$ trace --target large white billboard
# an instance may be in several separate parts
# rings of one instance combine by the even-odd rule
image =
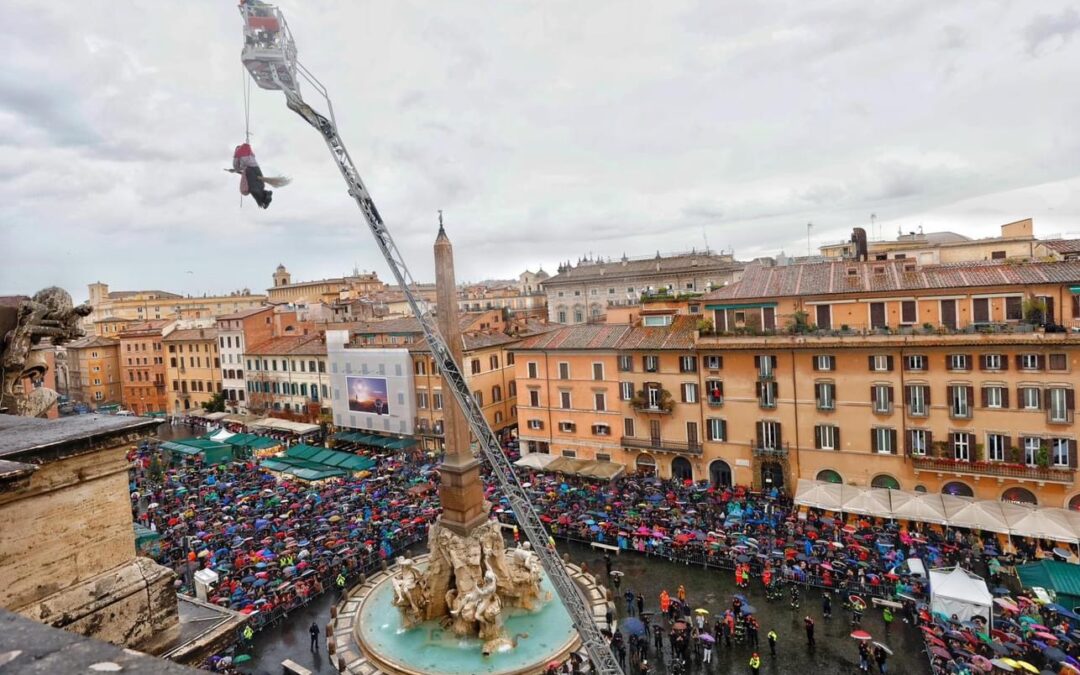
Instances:
[[[328,331],[326,337],[332,392],[332,407],[335,426],[343,428],[397,435],[413,435],[416,415],[415,403],[416,399],[411,356],[407,349],[347,347],[348,331]]]

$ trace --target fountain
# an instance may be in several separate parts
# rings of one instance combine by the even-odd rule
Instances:
[[[470,430],[458,404],[448,397],[444,418],[445,456],[440,468],[441,517],[429,530],[428,553],[415,559],[399,558],[395,566],[352,589],[338,608],[330,630],[340,669],[358,673],[449,673],[454,675],[540,673],[552,660],[562,660],[580,647],[580,639],[570,617],[545,578],[538,557],[526,543],[507,550],[498,521],[490,520],[490,504],[485,500],[478,461],[469,451]],[[451,245],[440,219],[440,230],[435,244],[436,288],[438,308],[439,329],[460,364],[463,343],[458,319]],[[590,576],[571,566],[570,572],[592,604],[595,618],[603,620],[608,606],[606,590]],[[444,381],[443,391],[450,391],[450,385]]]

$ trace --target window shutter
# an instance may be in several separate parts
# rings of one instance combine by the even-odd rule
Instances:
[[[897,431],[894,429],[890,429],[889,433],[890,435],[890,450],[892,454],[897,454],[898,449],[897,444]]]
[[[894,369],[894,358],[891,354],[886,357],[887,365],[887,370],[891,373]]]
[[[987,360],[988,362],[988,356],[984,354],[979,356],[980,370],[988,370]]]
[[[763,447],[763,439],[764,435],[763,430],[764,422],[756,422],[756,437],[757,435],[756,447],[760,448]]]
[[[925,404],[928,409],[931,404],[931,389],[929,385],[924,386],[925,400]]]
[[[1077,460],[1077,440],[1068,440],[1069,464],[1070,468],[1077,468],[1078,463]]]
[[[835,370],[836,368],[836,357],[832,355],[828,355],[828,361],[830,370]]]
[[[821,449],[823,444],[822,441],[822,425],[815,425],[815,449]]]
[[[840,433],[841,434],[840,428],[838,425],[834,427],[833,435],[834,433],[834,443],[836,451],[840,451],[842,447],[840,437],[841,439]]]
[[[1074,389],[1069,388],[1065,390],[1065,403],[1067,411],[1073,411],[1075,407],[1075,394]]]
[[[760,370],[761,357],[756,355],[754,357],[754,362],[755,368],[756,370]]]
[[[1040,394],[1042,406],[1044,410],[1049,410],[1051,406],[1050,407],[1051,398],[1049,394],[1049,390],[1041,390]]]
[[[1000,359],[1001,365],[1001,370],[1005,371],[1009,369],[1009,360],[1006,354],[1002,354]]]
[[[782,427],[778,422],[776,425],[776,448],[783,448],[782,437]]]
[[[1016,403],[1018,408],[1022,408],[1024,403],[1024,387],[1017,387],[1017,399]]]
[[[874,369],[874,355],[869,355],[868,358],[868,370],[873,371]]]
[[[877,398],[877,389],[875,385],[870,385],[870,399],[872,403],[872,406],[877,407],[878,403]]]
[[[726,441],[727,435],[726,420],[720,420],[720,426],[721,438],[716,440]]]
[[[973,406],[975,400],[974,391],[974,386],[966,386],[968,406]]]
[[[911,407],[912,396],[912,392],[913,386],[909,385],[904,387],[904,393],[905,399],[904,397],[905,406]]]
[[[1040,371],[1045,369],[1045,363],[1046,357],[1042,354],[1037,354],[1037,367]]]
[[[1008,409],[1010,404],[1009,401],[1009,387],[1001,387],[1001,395],[1002,399],[1001,402],[1002,408]]]
[[[905,455],[912,455],[912,441],[913,431],[908,431],[905,435],[905,447],[904,445]]]
[[[723,381],[719,381],[718,383],[719,393],[722,398],[724,394],[723,384]]]
[[[926,450],[927,455],[934,456],[932,432],[933,431],[927,430],[925,434]]]
[[[894,387],[890,386],[887,388],[888,402],[890,406],[894,404]]]
[[[980,390],[981,398],[980,407],[986,408],[988,404],[988,387],[981,387]]]
[[[772,368],[775,371],[778,365],[778,357],[774,355],[770,355],[772,356],[769,356]]]
[[[872,452],[878,452],[878,447],[877,428],[871,428],[871,448]]]
[[[814,371],[816,371],[820,370],[818,366],[818,357],[819,356],[815,355],[811,357],[812,359],[812,366]]]
[[[1022,354],[1017,354],[1014,356],[1016,367],[1018,370],[1022,369]]]
[[[768,383],[771,387],[774,404],[778,404],[778,384],[775,380]]]
[[[757,398],[761,399],[762,395],[763,382],[758,380],[755,384],[756,394]]]
[[[1003,449],[1005,454],[1004,458],[1006,462],[1011,461],[1010,454],[1011,449],[1012,451],[1012,437],[1007,435],[1003,437]]]

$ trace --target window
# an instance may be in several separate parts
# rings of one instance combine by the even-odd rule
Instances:
[[[912,416],[924,416],[928,414],[928,410],[930,403],[930,395],[928,385],[910,385],[906,387],[906,394],[908,410],[908,414]]]
[[[627,401],[633,399],[634,390],[632,382],[620,382],[620,400]]]
[[[538,430],[543,429],[543,421],[538,419],[530,419],[527,424],[528,428],[532,430]]]
[[[886,311],[886,307],[884,302],[869,302],[870,320],[871,328],[883,328],[887,326]],[[883,272],[885,268],[880,268]],[[875,267],[875,274],[877,269]]]
[[[1002,354],[998,354],[984,354],[981,358],[981,366],[983,370],[994,370],[992,371],[1002,370],[1007,361]]]
[[[633,372],[633,357],[630,355],[618,355],[618,366],[620,371],[625,372]]]
[[[492,388],[492,402],[498,402],[502,401],[502,390],[500,385],[494,385]]]
[[[972,319],[974,323],[988,323],[990,320],[990,309],[989,298],[974,298],[972,301]]]
[[[901,324],[913,324],[917,322],[917,302],[914,300],[905,300],[901,302]]]
[[[557,314],[557,323],[567,323],[567,315],[565,310],[560,310]],[[560,291],[560,296],[562,295]]]
[[[576,451],[567,449],[562,451],[561,454],[564,457],[572,459],[576,458]]]
[[[1036,410],[1041,409],[1041,392],[1038,387],[1019,387],[1019,396],[1021,403],[1023,409],[1030,410]]]
[[[432,395],[432,410],[443,410],[443,396],[441,392],[434,392]],[[324,399],[325,397],[325,391],[324,393]]]
[[[645,316],[643,319],[643,325],[649,327],[662,327],[671,325],[673,318],[671,315],[660,315],[658,316]]]
[[[473,396],[478,406],[483,407],[484,404],[483,399],[483,392],[479,390],[473,391]]]
[[[773,377],[777,364],[777,357],[774,355],[759,355],[755,357],[755,368],[758,372],[760,378],[765,379]]]
[[[611,434],[610,426],[606,424],[596,424],[592,425],[592,435],[601,436],[610,436]]]
[[[1024,463],[1028,465],[1036,465],[1038,456],[1042,443],[1041,439],[1036,437],[1023,437],[1024,457]]]
[[[698,399],[698,391],[696,383],[684,383],[681,385],[682,395],[682,401],[686,403],[697,403]]]
[[[700,447],[700,444],[698,430],[698,422],[686,422],[686,435],[688,448],[696,448]]]
[[[1048,358],[1048,369],[1054,371],[1064,371],[1068,369],[1068,359],[1066,354],[1054,353],[1056,354],[1050,354]]]
[[[498,355],[491,355],[489,358],[489,366],[491,370],[499,370],[499,360]]]
[[[836,393],[835,384],[831,382],[819,382],[815,384],[815,394],[816,404],[818,409],[828,411],[835,410],[836,402]]]
[[[972,442],[971,441],[972,435],[967,433],[951,433],[953,457],[959,461],[971,461]]]
[[[659,357],[655,355],[645,355],[643,358],[643,368],[645,372],[658,372],[659,368]]]
[[[893,370],[893,357],[889,355],[871,355],[869,358],[869,370],[876,372],[887,372]]]
[[[559,431],[563,433],[574,433],[576,429],[576,424],[573,422],[567,421],[559,422]]]
[[[507,366],[515,364],[515,356],[514,352],[508,352],[506,355],[506,362]]]
[[[813,359],[814,370],[819,371],[835,371],[835,357],[831,355],[815,355]]]
[[[910,453],[915,456],[925,456],[930,442],[930,432],[924,429],[911,429],[909,432],[909,441]]]
[[[726,441],[726,421],[719,418],[707,418],[706,423],[707,439],[710,441]]]
[[[781,441],[781,430],[779,422],[771,421],[762,421],[757,423],[758,429],[758,447],[764,449],[779,449]]]
[[[986,437],[986,456],[988,461],[1005,461],[1009,447],[1009,442],[1010,438],[1006,435],[998,433],[988,433]]]
[[[1019,368],[1023,370],[1034,371],[1042,370],[1042,360],[1039,354],[1026,353],[1019,355]]]
[[[834,425],[815,425],[815,446],[817,449],[830,450],[835,450],[839,449],[839,428]]]
[[[540,403],[539,398],[539,391],[534,389],[529,391],[529,405],[533,407],[539,407]]]
[[[560,403],[562,409],[571,409],[571,393],[567,391],[561,391],[560,394]]]
[[[1005,387],[993,385],[991,386],[986,386],[982,388],[982,408],[1008,408],[1007,400],[1008,391]]]
[[[708,355],[704,357],[704,367],[708,370],[718,370],[723,368],[723,358],[719,355]]]
[[[536,362],[527,362],[527,368],[528,378],[533,379],[538,379],[538,366]]]
[[[470,370],[471,374],[477,374],[481,373],[481,365],[479,359],[473,358],[470,362]]]
[[[97,390],[94,394],[94,399],[97,400],[103,400],[104,396],[103,397],[103,392]]]
[[[567,362],[559,362],[558,367],[559,379],[566,380],[570,380],[570,364]]]
[[[417,392],[417,407],[420,409],[426,409],[428,406],[428,392]]]
[[[697,372],[697,360],[695,356],[689,355],[682,355],[679,360],[680,366],[680,372],[685,373]]]
[[[594,392],[594,405],[596,411],[606,411],[606,394],[603,392]]]
[[[892,413],[893,407],[893,387],[889,385],[878,384],[871,387],[871,392],[873,404],[873,411],[878,414],[888,414]]]
[[[883,427],[871,428],[871,447],[873,452],[881,454],[895,454],[897,450],[896,443],[896,430],[891,428]]]
[[[948,369],[952,371],[966,371],[970,370],[970,356],[965,354],[952,354],[947,356]]]
[[[517,389],[516,380],[511,380],[508,384],[508,397],[515,397],[517,394]]]
[[[577,323],[581,323],[583,320],[583,314],[581,310],[575,310],[574,313],[574,322]]]
[[[1007,321],[1018,321],[1022,319],[1022,298],[1018,296],[1012,296],[1005,299],[1005,317]]]
[[[757,391],[757,396],[760,408],[775,408],[777,399],[778,387],[776,381],[770,381],[762,382],[760,381],[756,383]]]
[[[950,416],[953,418],[970,418],[973,393],[973,387],[965,385],[949,385]]]
[[[1066,467],[1070,466],[1070,447],[1071,443],[1069,439],[1061,438],[1052,438],[1050,441],[1050,460],[1053,466],[1062,467]]]
[[[816,323],[819,329],[828,330],[832,328],[831,314],[831,306],[826,304],[824,305],[817,305],[815,309],[815,317]]]
[[[593,380],[600,381],[604,380],[604,368],[603,363],[592,363]]]
[[[926,369],[927,359],[925,355],[919,354],[913,354],[905,357],[905,368],[909,371],[925,371]]]
[[[1074,393],[1072,389],[1058,388],[1049,388],[1047,391],[1047,402],[1049,421],[1053,423],[1068,423],[1072,421],[1072,414],[1074,406]]]
[[[623,432],[625,436],[629,437],[633,437],[635,434],[635,424],[633,418],[624,418],[624,427]]]
[[[713,379],[705,381],[705,388],[707,397],[707,401],[710,406],[719,406],[723,404],[724,397],[723,388],[723,381]]]

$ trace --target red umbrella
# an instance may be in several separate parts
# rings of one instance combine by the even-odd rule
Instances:
[[[947,650],[941,647],[933,646],[930,651],[934,655],[942,658],[947,660],[952,658],[951,653]]]
[[[861,630],[857,630],[849,634],[851,638],[862,641],[868,641],[872,639],[872,636],[868,632]]]

